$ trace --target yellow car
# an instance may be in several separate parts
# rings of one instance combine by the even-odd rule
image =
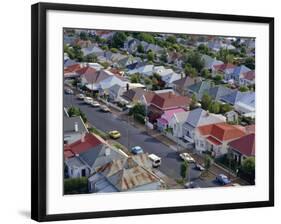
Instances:
[[[111,138],[116,139],[121,137],[121,133],[119,131],[115,130],[111,131],[110,130],[109,134]]]

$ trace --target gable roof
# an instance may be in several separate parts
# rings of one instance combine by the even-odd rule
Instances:
[[[78,154],[82,153],[103,143],[101,139],[94,135],[89,133],[86,133],[83,140],[83,137],[75,142],[64,146],[64,152],[66,151],[70,151],[74,154]],[[68,152],[64,154],[65,156],[70,154],[72,153]]]
[[[181,96],[176,95],[170,92],[167,93],[155,94],[152,99],[151,101],[151,105],[152,104],[160,109],[169,109],[177,107],[187,107],[190,102],[191,101],[189,97]]]
[[[161,115],[161,119],[165,119],[167,122],[171,122],[170,121],[174,115],[181,112],[185,112],[185,110],[181,108],[177,108],[175,109],[167,110]]]
[[[208,81],[200,81],[202,82],[198,82],[188,87],[188,91],[189,90],[200,95],[201,95],[206,91],[208,91],[211,87],[211,83]]]
[[[227,70],[234,71],[234,70],[236,66],[230,63],[224,63],[226,64],[222,64],[214,65],[214,69],[217,71],[224,72]]]
[[[184,88],[192,85],[198,82],[201,82],[202,81],[200,77],[197,77],[193,78],[189,76],[185,76],[187,77],[184,77],[175,81],[173,81],[173,84],[177,85],[180,88]]]
[[[83,55],[86,56],[92,54],[96,54],[100,55],[104,53],[104,51],[100,48],[96,46],[90,46],[92,47],[82,48]]]
[[[228,143],[229,146],[236,151],[244,155],[249,157],[250,156],[255,156],[255,134],[253,133],[246,135],[239,138]]]
[[[135,89],[130,89],[124,92],[122,96],[124,98],[127,100],[132,101],[136,101],[140,100],[141,96],[143,96],[145,91],[143,88],[133,88]]]
[[[222,122],[224,123],[219,123],[207,125],[202,126],[198,127],[199,133],[204,136],[208,136],[208,135],[213,137],[221,142],[236,139],[245,135],[245,132],[241,130],[241,129],[229,124]]]
[[[222,86],[216,86],[214,87],[213,87],[208,90],[208,94],[215,100],[217,101],[220,100],[221,97],[224,96],[231,94],[233,91],[232,89]]]
[[[184,123],[186,120],[188,116],[189,112],[190,111],[184,111],[182,112],[178,112],[173,115],[173,116],[176,120],[178,123]]]
[[[63,124],[63,128],[64,140],[67,140],[68,144],[70,144],[80,139],[82,133],[87,133],[88,131],[83,121],[80,116],[72,117],[70,117],[64,116]],[[77,125],[78,130],[76,132],[75,129],[75,125]]]
[[[250,80],[251,81],[255,79],[255,71],[253,70],[251,71],[250,71],[243,73],[243,78],[247,80]]]
[[[227,95],[221,97],[221,100],[225,102],[233,105],[237,103],[239,101],[245,96],[251,92],[242,92],[235,90],[233,92]]]
[[[79,75],[84,77],[87,81],[87,82],[92,83],[94,83],[98,75],[98,74],[97,70],[89,66],[85,66],[87,67],[84,67],[76,71]]]
[[[189,113],[186,120],[186,123],[194,128],[204,125],[218,123],[226,121],[220,116],[212,114],[206,111],[201,108],[196,108],[196,109],[189,111]]]
[[[251,69],[250,69],[244,65],[242,65],[235,67],[235,68],[232,75],[235,77],[239,77],[241,74],[251,71]]]

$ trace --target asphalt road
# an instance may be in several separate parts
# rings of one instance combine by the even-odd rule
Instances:
[[[145,152],[152,153],[162,158],[162,162],[159,168],[160,171],[171,178],[176,179],[181,178],[180,173],[180,167],[182,162],[179,156],[179,153],[175,151],[166,145],[154,138],[150,136],[146,133],[129,124],[128,122],[121,119],[116,115],[112,113],[105,113],[100,111],[99,108],[95,108],[91,106],[86,104],[82,101],[77,99],[74,95],[70,95],[64,94],[64,107],[70,107],[70,105],[77,106],[85,113],[89,122],[97,128],[105,132],[113,130],[117,130],[121,133],[121,137],[117,141],[125,146],[129,149],[137,145],[142,147]],[[191,164],[189,174],[190,172],[190,180],[195,182],[201,187],[207,187],[218,186],[215,182],[211,181],[203,181],[199,179],[200,171],[195,170],[193,164]]]

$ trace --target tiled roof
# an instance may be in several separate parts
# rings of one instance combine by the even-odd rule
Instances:
[[[205,125],[198,128],[198,129],[202,136],[203,135],[209,135],[216,138],[218,140],[222,142],[223,141],[227,141],[239,138],[240,137],[245,135],[245,132],[234,126],[226,123],[216,123],[218,124]]]
[[[201,78],[198,77],[194,78],[189,77],[191,76],[187,76],[185,77],[180,79],[173,82],[173,84],[177,85],[180,88],[184,88],[192,85],[196,83],[201,81]]]
[[[176,95],[170,92],[167,93],[155,94],[153,98],[152,99],[151,104],[161,109],[166,109],[178,107],[187,107],[190,102],[191,101],[189,97],[181,96]]]
[[[214,66],[215,70],[223,72],[227,69],[234,69],[235,67],[236,66],[230,63],[226,63],[228,64],[222,64],[216,65]]]
[[[103,143],[100,139],[92,134],[88,133],[86,133],[83,140],[81,137],[81,139],[71,144],[67,145],[64,146],[64,151],[71,151],[74,154],[79,154],[84,152],[92,148],[97,146],[98,145]],[[68,152],[67,155],[71,154]]]
[[[70,73],[75,72],[81,69],[81,65],[78,63],[71,65],[67,67],[64,69],[64,73]]]
[[[254,80],[255,78],[255,71],[249,71],[245,73],[243,73],[243,75],[244,79],[249,80]]]
[[[241,137],[241,138],[231,141],[231,142],[227,144],[236,151],[240,152],[242,155],[249,156],[255,156],[255,135],[256,134],[252,133],[247,135]]]

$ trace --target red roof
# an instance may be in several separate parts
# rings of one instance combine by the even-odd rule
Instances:
[[[97,78],[99,74],[94,68],[90,67],[84,67],[76,71],[79,75],[83,75],[83,76],[87,81],[87,82],[91,83],[95,83]]]
[[[256,134],[252,133],[245,136],[243,136],[240,138],[230,142],[228,145],[236,151],[240,152],[241,154],[249,157],[250,156],[255,156],[255,135]]]
[[[218,71],[224,72],[226,69],[230,69],[235,68],[235,65],[234,65],[230,63],[226,63],[228,64],[224,64],[214,65],[214,69]]]
[[[245,126],[246,133],[249,134],[247,133],[251,134],[249,133],[255,133],[255,124],[251,125],[249,125]]]
[[[71,65],[64,69],[64,73],[70,73],[75,72],[80,69],[81,69],[81,65],[79,64],[75,64]]]
[[[225,123],[216,123],[218,124],[205,125],[198,128],[199,132],[203,135],[209,135],[222,142],[231,140],[236,139],[245,135],[245,132],[239,128],[235,127],[235,126]]]
[[[212,143],[216,145],[221,145],[222,143],[211,136],[208,136],[207,139],[208,140]]]
[[[249,71],[243,74],[244,78],[245,79],[250,80],[254,80],[255,78],[255,71]]]
[[[79,154],[88,150],[92,148],[98,146],[96,145],[102,144],[102,142],[99,138],[92,134],[88,133],[86,133],[83,141],[81,137],[81,139],[71,144],[67,145],[64,146],[64,155],[67,159],[75,154]]]
[[[178,107],[187,107],[191,101],[189,97],[181,96],[176,95],[170,92],[167,93],[155,94],[152,99],[151,102],[153,105],[163,110],[168,109],[170,109]]]

